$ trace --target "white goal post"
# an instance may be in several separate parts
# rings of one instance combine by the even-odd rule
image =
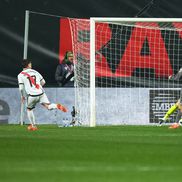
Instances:
[[[118,122],[113,122],[114,125],[123,124],[150,124],[150,118],[144,114],[150,115],[150,109],[149,102],[143,101],[144,97],[149,97],[146,99],[150,100],[151,90],[155,90],[158,95],[168,95],[167,98],[161,98],[172,105],[178,97],[175,90],[179,90],[180,86],[177,84],[168,80],[168,76],[175,73],[180,67],[180,46],[182,27],[182,18],[101,18],[93,17],[89,20],[81,19],[70,19],[70,23],[72,28],[72,35],[75,58],[77,63],[75,67],[76,76],[77,96],[76,106],[79,114],[78,118],[87,125],[91,126],[112,124],[113,118],[108,123],[97,121],[109,111],[109,109],[103,109],[103,106],[107,107],[107,104],[102,103],[101,107],[96,106],[100,100],[97,98],[101,98],[102,92],[104,92],[109,95],[102,98],[102,100],[112,96],[116,98],[113,102],[115,102],[123,97],[128,97],[128,99],[121,99],[122,105],[126,104],[125,109],[121,108],[124,112],[118,112],[118,108],[115,110],[111,107],[121,107],[121,104],[115,105],[110,101],[111,112],[120,115],[114,119],[123,118]],[[121,70],[117,70],[109,74],[104,72],[105,67],[100,70],[96,67],[98,51],[102,64],[98,65],[101,67],[104,63],[105,59],[111,61],[105,65],[112,69],[112,63],[117,56],[118,52],[124,54],[121,61],[125,61],[125,66],[120,66]],[[127,68],[132,64],[136,65],[141,57],[142,63],[136,69],[134,75],[129,76]],[[104,42],[109,33],[115,45],[111,45],[111,41],[105,42],[102,48],[98,49],[99,40]],[[130,55],[126,55],[127,50],[118,50],[123,48],[127,49],[131,39],[132,38],[137,41],[130,45]],[[157,119],[161,119],[163,115],[169,106],[168,104],[162,113],[155,110],[153,114],[157,113]],[[140,110],[138,115],[133,113],[127,114],[127,108],[132,105],[134,113]],[[105,77],[104,83],[99,83],[101,86],[96,85],[96,76],[99,75],[100,82],[103,82],[101,77]],[[138,103],[133,104],[132,99],[136,99],[133,95],[133,90],[137,95]],[[90,58],[89,72],[86,68],[86,61]],[[143,114],[139,106],[133,106],[136,104],[140,104],[140,101],[143,105]],[[90,75],[85,79],[80,77],[86,73]],[[143,42],[143,47],[136,47]],[[161,90],[167,93],[157,93]],[[110,25],[106,29],[104,24]],[[154,117],[154,124],[158,122]],[[143,40],[143,35],[146,35],[144,42]],[[140,51],[141,56],[135,52]],[[137,36],[134,38],[134,30]],[[123,43],[123,39],[127,39],[127,41]],[[171,62],[170,57],[171,56],[174,58]],[[99,114],[100,110],[102,110],[103,114]],[[135,118],[136,122],[132,122],[133,118]],[[115,81],[112,80],[116,74]],[[109,45],[112,51],[108,50]],[[117,43],[121,43],[123,45],[117,45]],[[89,42],[89,48],[86,44]],[[108,86],[108,80],[111,85]],[[104,31],[101,33],[97,32],[99,31]],[[171,102],[170,98],[174,98]],[[123,81],[128,82],[123,84]],[[126,113],[127,117],[123,116]],[[113,30],[110,32],[109,28]],[[80,44],[85,41],[86,43]],[[167,51],[170,51],[170,55]],[[80,62],[84,62],[84,65]],[[126,103],[128,100],[129,104]]]

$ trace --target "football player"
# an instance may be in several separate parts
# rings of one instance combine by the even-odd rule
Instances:
[[[21,71],[18,75],[18,80],[19,88],[21,96],[21,102],[25,102],[25,97],[24,90],[27,96],[27,115],[30,122],[30,124],[28,127],[29,130],[35,130],[39,129],[36,126],[35,119],[33,111],[37,103],[41,103],[46,109],[50,110],[54,109],[58,109],[64,112],[67,112],[67,108],[60,104],[50,103],[47,97],[43,88],[44,84],[45,86],[45,81],[41,74],[32,68],[32,64],[30,60],[26,59],[23,59],[22,62],[23,71]]]

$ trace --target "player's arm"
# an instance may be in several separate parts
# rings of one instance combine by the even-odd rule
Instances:
[[[26,97],[25,92],[25,88],[24,83],[21,76],[19,74],[18,77],[18,82],[21,99],[21,102],[24,102],[25,100],[25,95]]]
[[[169,76],[170,81],[171,80],[178,81],[182,76],[182,67],[178,72],[177,74]]]
[[[40,81],[41,86],[44,86],[46,82],[45,81],[42,77],[42,79]]]
[[[38,72],[37,71],[37,75],[40,81],[40,85],[43,87],[44,86],[46,82],[42,75]]]
[[[25,101],[24,88],[24,84],[19,84],[19,89],[21,97],[21,102],[24,102]]]
[[[19,75],[18,78],[19,89],[21,97],[21,102],[24,102],[25,100],[25,93],[24,84],[21,77]]]

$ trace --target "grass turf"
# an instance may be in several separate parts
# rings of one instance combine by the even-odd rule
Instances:
[[[8,125],[0,125],[0,181],[5,182],[50,182],[54,181],[69,182],[111,182],[115,181],[130,182],[181,182],[182,176],[182,129],[170,130],[165,126],[163,127],[147,126],[121,126],[105,127],[85,128],[81,127],[63,128],[58,128],[52,125],[44,125],[40,126],[38,131],[31,132],[26,130],[26,126]]]

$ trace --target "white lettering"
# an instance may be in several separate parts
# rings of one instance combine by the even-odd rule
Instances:
[[[167,110],[165,111],[169,110],[170,107],[174,105],[174,103],[153,103],[152,106],[152,110],[161,111]]]

